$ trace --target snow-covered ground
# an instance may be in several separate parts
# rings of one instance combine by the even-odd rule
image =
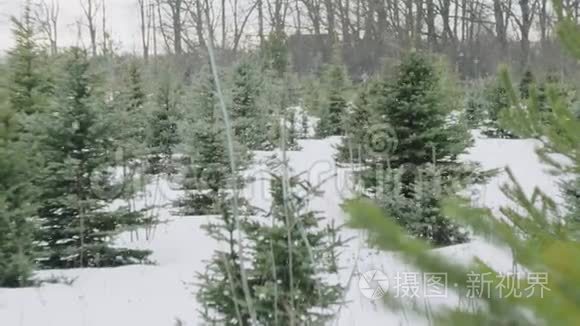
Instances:
[[[118,241],[121,246],[152,249],[156,266],[132,266],[108,269],[90,269],[59,271],[42,271],[36,277],[41,280],[60,278],[72,284],[46,284],[38,288],[16,289],[0,289],[0,326],[125,326],[129,325],[150,326],[201,325],[197,310],[200,306],[195,300],[196,274],[204,271],[204,262],[218,245],[206,235],[200,227],[212,217],[172,217],[169,204],[181,194],[173,190],[168,182],[161,180],[158,185],[149,187],[148,202],[155,202],[163,207],[159,209],[160,219],[165,222],[156,227],[149,240],[145,239],[145,231],[140,231],[138,241],[135,236],[123,235]],[[404,316],[386,311],[380,301],[374,302],[366,298],[359,289],[359,275],[370,270],[379,270],[391,277],[397,273],[412,271],[398,261],[396,255],[367,249],[362,232],[344,229],[344,238],[354,237],[342,255],[341,282],[346,285],[351,280],[346,296],[348,304],[340,310],[335,325],[420,325],[426,323],[408,314]],[[329,222],[344,223],[345,217],[340,206],[351,190],[349,170],[337,167],[333,159],[334,147],[338,139],[301,141],[302,151],[288,153],[290,165],[296,173],[303,173],[314,184],[321,184],[324,195],[311,203],[313,209],[323,212]],[[558,191],[556,183],[546,172],[534,153],[535,142],[527,140],[493,140],[478,138],[474,147],[464,159],[480,162],[485,169],[510,167],[528,192],[538,185],[549,194],[556,196]],[[493,247],[479,239],[468,244],[442,249],[440,253],[457,261],[470,262],[475,255],[498,270],[508,271],[512,266],[511,258],[501,250]],[[274,153],[256,153],[256,163],[248,173],[256,179],[244,191],[244,195],[255,206],[267,208],[269,199],[267,176],[264,161]],[[506,199],[498,187],[507,180],[503,173],[487,185],[474,189],[476,203],[494,208],[506,204]],[[448,298],[434,304],[455,304],[457,299]]]

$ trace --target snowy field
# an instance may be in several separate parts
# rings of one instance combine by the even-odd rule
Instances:
[[[169,204],[180,196],[167,181],[161,180],[158,185],[149,187],[147,200],[164,206],[158,212],[163,223],[156,227],[149,240],[145,240],[145,231],[140,232],[139,237],[124,235],[118,239],[120,245],[153,250],[152,259],[158,264],[150,266],[130,266],[121,268],[42,271],[35,277],[40,280],[60,279],[67,282],[56,284],[45,284],[38,288],[16,289],[0,289],[0,326],[168,326],[201,324],[197,311],[201,307],[195,300],[196,274],[204,271],[204,261],[210,257],[217,244],[206,236],[201,227],[210,217],[173,217]],[[342,254],[341,283],[349,285],[345,299],[350,303],[341,308],[334,325],[421,325],[427,323],[408,314],[403,316],[385,311],[380,302],[374,302],[363,296],[359,288],[358,275],[370,270],[380,270],[390,277],[408,269],[396,259],[396,254],[380,253],[366,247],[363,234],[350,230],[344,230],[344,238],[354,237]],[[312,208],[324,213],[329,222],[343,224],[345,217],[339,206],[352,190],[348,169],[337,168],[333,159],[334,147],[338,139],[300,141],[302,151],[288,153],[290,164],[295,173],[303,173],[314,185],[323,183],[324,196],[313,201]],[[477,137],[475,147],[463,159],[480,162],[485,169],[492,169],[510,166],[521,184],[530,192],[538,185],[549,194],[557,196],[558,187],[539,162],[534,152],[535,142],[527,140],[491,140]],[[477,238],[472,243],[441,249],[440,253],[457,261],[469,262],[476,256],[500,271],[509,271],[512,266],[511,257]],[[268,205],[268,185],[263,161],[274,153],[256,152],[256,163],[248,173],[257,180],[248,185],[243,194],[253,205],[264,208]],[[506,204],[506,199],[498,188],[508,179],[503,173],[486,185],[473,189],[475,203],[493,208]],[[450,297],[431,304],[455,305],[458,299]]]

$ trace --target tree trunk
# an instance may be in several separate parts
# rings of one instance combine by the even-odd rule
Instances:
[[[227,30],[226,19],[226,0],[222,0],[221,2],[222,10],[221,25],[222,23],[222,49],[225,49],[226,47]]]
[[[416,17],[414,29],[414,43],[415,41],[414,47],[417,49],[421,48],[422,44],[423,22],[425,18],[424,15],[424,0],[416,0]]]
[[[521,37],[521,56],[520,61],[522,69],[527,69],[530,59],[530,43],[529,36],[530,32],[533,22],[535,13],[534,9],[537,3],[536,0],[532,3],[530,3],[530,0],[520,0],[519,2],[521,14],[521,21],[519,22]]]
[[[405,7],[406,11],[405,15],[405,29],[406,45],[408,46],[412,46],[414,38],[415,26],[413,7],[413,0],[406,0]]]
[[[139,9],[140,17],[140,23],[141,35],[143,55],[145,61],[147,62],[149,58],[149,37],[147,32],[148,26],[148,22],[150,22],[150,15],[148,20],[147,18],[150,12],[149,3],[144,0],[138,0]],[[147,9],[147,14],[145,13]]]
[[[548,27],[549,21],[547,4],[548,0],[541,0],[540,13],[539,21],[540,31],[540,37],[542,49],[545,49],[548,41]]]
[[[104,56],[108,55],[110,48],[109,50],[109,46],[110,36],[108,32],[107,33],[106,6],[105,1],[103,0],[102,5],[102,38],[103,42],[102,47],[102,51]]]
[[[264,28],[264,15],[263,0],[257,0],[258,2],[258,31],[260,42],[260,47],[262,47],[265,41]]]
[[[96,17],[98,10],[98,2],[94,2],[97,0],[84,0],[81,4],[85,16],[91,44],[91,52],[92,56],[97,56],[98,54],[97,36]]]
[[[427,36],[429,47],[431,51],[435,51],[437,48],[437,38],[435,20],[435,8],[433,0],[427,0],[427,14],[426,18],[427,26]]]
[[[158,51],[157,30],[157,20],[156,9],[155,4],[151,3],[150,6],[150,14],[152,18],[151,27],[152,25],[153,44],[153,48],[154,56],[156,59],[158,55]]]
[[[182,44],[183,40],[182,29],[182,16],[181,12],[182,8],[182,0],[171,0],[170,3],[172,15],[172,22],[174,38],[174,53],[177,55],[181,55],[183,52]]]
[[[203,22],[204,16],[202,0],[196,0],[195,15],[195,28],[198,40],[199,45],[202,49],[206,49],[207,44],[206,43],[204,33],[204,26]]]
[[[494,7],[495,27],[497,40],[500,45],[501,54],[503,58],[507,57],[508,44],[507,35],[507,29],[506,18],[505,16],[509,14],[505,12],[502,3],[503,0],[494,0]]]
[[[327,16],[327,21],[328,33],[330,38],[333,43],[337,41],[336,35],[335,22],[335,15],[333,1],[337,1],[335,0],[325,0],[325,4]]]
[[[351,24],[349,15],[350,13],[350,0],[340,0],[339,3],[339,8],[341,27],[342,32],[343,42],[345,46],[350,47],[352,42],[350,28]]]
[[[50,4],[45,1],[47,0],[43,0],[39,3],[35,12],[35,16],[34,18],[39,27],[40,31],[44,34],[49,43],[51,55],[58,55],[58,23],[60,12],[60,8],[59,3],[54,0],[51,0]]]

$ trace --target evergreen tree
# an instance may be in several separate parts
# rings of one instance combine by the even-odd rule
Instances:
[[[549,98],[549,93],[551,89],[556,91],[558,97],[566,102],[568,106],[572,107],[577,100],[576,92],[568,85],[553,74],[549,74],[546,78],[537,85],[537,90],[533,89],[537,92],[536,100],[537,98],[537,104],[541,118],[546,123],[550,123],[550,118],[553,114],[553,110],[551,107],[551,102]]]
[[[24,131],[28,128],[29,116],[45,109],[50,88],[47,74],[42,74],[43,55],[35,40],[35,33],[30,3],[26,3],[22,19],[12,18],[15,46],[8,53],[7,65],[1,67],[0,84],[0,286],[16,287],[28,285],[34,266],[35,251],[33,245],[34,235],[37,230],[35,206],[37,192],[30,182],[37,169],[33,143],[29,142]]]
[[[301,149],[297,141],[298,139],[298,134],[296,116],[294,108],[287,108],[282,111],[280,115],[276,114],[276,113],[272,115],[272,121],[270,127],[271,131],[270,140],[274,147],[282,148],[282,144],[284,144],[284,149],[290,151],[296,151]],[[284,139],[284,142],[281,140]]]
[[[499,138],[514,138],[513,134],[507,130],[501,128],[499,121],[500,115],[503,110],[509,109],[511,104],[507,89],[498,78],[496,80],[489,84],[486,90],[486,103],[487,118],[484,124],[483,133],[490,137]]]
[[[18,131],[15,114],[9,109],[4,97],[3,89],[0,89],[0,287],[16,287],[28,285],[33,267],[33,234],[35,230],[34,219],[35,214],[33,204],[34,200],[32,187],[30,185],[30,165],[22,142],[16,140]]]
[[[395,218],[399,224],[405,228],[412,235],[438,246],[445,246],[467,242],[469,239],[466,231],[462,229],[447,216],[441,209],[439,204],[445,197],[442,171],[431,163],[418,171],[418,175],[411,186],[411,194],[405,194],[402,178],[405,171],[399,170],[387,170],[382,185],[383,189],[379,200],[381,207]]]
[[[268,135],[271,148],[282,148],[282,135],[285,139],[284,146],[286,150],[299,150],[299,145],[297,139],[298,134],[296,116],[296,108],[298,95],[297,92],[296,81],[292,76],[288,74],[280,78],[267,72],[266,77],[264,95],[262,99],[265,103],[264,104],[268,109]]]
[[[343,245],[334,226],[320,227],[320,219],[316,213],[308,210],[308,197],[317,193],[312,187],[299,181],[297,177],[292,177],[288,182],[288,195],[284,195],[283,176],[272,175],[271,191],[273,199],[271,211],[255,218],[247,217],[252,211],[242,210],[242,232],[247,240],[249,285],[259,324],[287,325],[300,323],[306,325],[324,325],[333,316],[334,308],[339,304],[343,290],[340,285],[331,283],[325,280],[328,274],[337,274],[337,263],[338,249]],[[237,242],[233,238],[236,231],[228,206],[223,206],[220,222],[206,227],[211,236],[226,246],[226,250],[216,252],[206,272],[200,276],[201,288],[198,297],[205,307],[202,314],[206,322],[227,325],[251,325],[250,319],[241,284],[240,271]]]
[[[142,68],[136,60],[131,60],[127,62],[122,61],[117,63],[112,67],[118,68],[109,77],[105,92],[112,95],[106,103],[107,108],[111,113],[112,122],[115,126],[117,133],[116,137],[120,147],[118,152],[116,165],[121,171],[122,177],[126,182],[126,186],[121,189],[121,197],[125,200],[127,209],[132,212],[139,211],[147,217],[143,222],[150,225],[156,216],[145,212],[152,207],[137,207],[135,200],[138,192],[144,189],[148,179],[146,173],[149,166],[147,158],[148,151],[147,144],[147,131],[148,117],[146,109],[149,104],[146,93],[142,74]]]
[[[574,224],[580,226],[580,178],[577,177],[573,180],[567,181],[562,184],[563,196],[566,212],[566,219],[569,223]]]
[[[372,131],[372,126],[375,120],[375,112],[371,110],[370,99],[379,97],[377,92],[380,90],[380,85],[377,81],[372,83],[365,85],[354,104],[349,107],[345,125],[345,131],[346,135],[343,139],[341,144],[338,148],[337,161],[347,163],[366,162],[369,157],[368,155],[373,152]]]
[[[180,102],[182,97],[180,86],[176,85],[169,72],[164,72],[161,77],[154,96],[148,118],[146,139],[149,155],[149,170],[152,174],[167,173],[173,173],[172,161],[175,148],[179,142],[178,127]]]
[[[128,64],[124,73],[123,87],[121,92],[121,96],[122,96],[126,103],[126,111],[131,112],[142,110],[145,104],[146,100],[146,96],[143,83],[142,73],[140,68],[137,62],[133,61]]]
[[[27,3],[24,8],[23,19],[12,18],[15,47],[9,51],[8,56],[9,78],[9,102],[11,107],[15,112],[20,113],[31,114],[43,110],[47,103],[46,95],[50,92],[50,84],[47,78],[47,74],[43,74],[42,68],[45,64],[42,52],[35,40],[36,35],[32,13],[31,4]]]
[[[302,139],[307,139],[311,137],[310,119],[308,113],[303,109],[301,116],[300,125],[300,135]]]
[[[290,56],[287,41],[287,36],[284,31],[280,31],[276,30],[276,31],[271,32],[262,48],[262,54],[265,69],[275,72],[277,77],[281,78],[288,72],[290,63]]]
[[[379,158],[383,160],[389,160],[392,167],[396,168],[406,164],[417,166],[432,162],[434,152],[438,161],[456,162],[457,156],[463,153],[471,143],[471,138],[463,126],[455,121],[450,121],[450,116],[456,108],[448,106],[449,100],[444,92],[440,72],[424,57],[418,54],[412,54],[402,62],[397,71],[397,75],[392,83],[388,83],[383,91],[384,102],[380,99],[370,105],[376,105],[376,111],[392,129],[397,138],[398,145],[391,152]]]
[[[341,240],[335,237],[336,231],[330,226],[325,228],[319,224],[322,218],[308,208],[309,197],[316,194],[316,190],[311,186],[300,181],[298,177],[291,177],[284,182],[284,176],[273,175],[271,184],[272,206],[269,213],[263,216],[263,220],[250,222],[246,228],[247,235],[254,255],[252,262],[253,269],[252,279],[257,279],[257,284],[252,287],[259,322],[266,324],[274,322],[274,324],[287,325],[298,323],[308,325],[324,325],[332,318],[334,310],[341,300],[343,290],[339,284],[333,284],[326,280],[327,275],[337,274],[337,251],[342,245]]]
[[[520,82],[519,89],[521,98],[524,99],[528,99],[530,96],[530,89],[531,87],[535,87],[536,80],[532,71],[530,70],[526,70]]]
[[[321,78],[317,76],[303,80],[301,83],[301,96],[303,99],[303,105],[305,110],[310,114],[314,116],[320,116],[325,105],[324,93],[326,93],[322,86]]]
[[[424,56],[413,53],[403,60],[396,73],[394,80],[385,80],[371,87],[371,95],[367,95],[365,101],[373,114],[365,118],[374,118],[377,124],[370,124],[369,134],[364,137],[369,152],[362,175],[362,179],[368,194],[374,194],[380,205],[391,214],[414,236],[427,238],[437,245],[445,245],[465,241],[465,237],[437,208],[439,196],[425,190],[422,171],[430,164],[437,165],[437,172],[441,175],[442,189],[446,190],[458,183],[463,185],[473,168],[458,162],[458,156],[466,151],[471,142],[471,138],[466,128],[456,117],[457,111],[444,84],[442,73]],[[392,198],[379,196],[386,170],[387,176],[392,169],[401,171],[400,191],[403,197],[400,202],[393,202]]]
[[[231,117],[233,121],[234,129],[234,133],[237,139],[251,150],[264,150],[269,149],[267,135],[267,125],[265,117],[264,119],[265,114],[259,106],[259,100],[261,89],[261,82],[254,66],[248,63],[242,63],[235,68],[233,79],[233,88]]]
[[[470,128],[475,129],[480,128],[484,123],[486,119],[487,112],[486,111],[485,85],[481,83],[476,82],[469,85],[469,88],[465,105],[466,109],[466,117],[467,123]]]
[[[144,147],[147,140],[147,116],[145,110],[147,103],[147,99],[141,70],[137,62],[133,61],[125,64],[121,64],[119,80],[111,83],[115,89],[111,91],[114,95],[111,105],[117,117],[119,128],[120,138],[122,138],[123,163],[126,168],[132,163],[131,161],[141,157],[147,151]]]
[[[323,78],[326,90],[327,98],[325,101],[325,106],[321,113],[321,119],[317,129],[317,135],[322,138],[332,136],[339,136],[344,135],[344,120],[346,116],[347,102],[345,98],[345,93],[347,90],[347,81],[348,77],[345,68],[342,64],[339,59],[335,59],[333,64],[332,64],[327,67]]]
[[[218,106],[219,102],[216,92],[214,79],[210,74],[206,74],[202,80],[196,92],[193,102],[197,105],[186,118],[186,122],[182,126],[182,133],[185,140],[185,150],[187,157],[182,185],[184,189],[188,191],[187,195],[177,203],[183,208],[182,213],[186,215],[205,215],[215,213],[217,203],[216,199],[222,190],[230,189],[233,176],[240,171],[232,171],[227,150],[227,141],[225,131],[224,122]],[[239,170],[244,168],[249,158],[246,148],[236,142],[234,146]]]
[[[401,63],[393,81],[385,81],[377,91],[377,97],[368,99],[371,108],[379,118],[378,123],[386,124],[397,141],[396,145],[383,152],[376,150],[376,156],[379,161],[396,168],[406,165],[418,167],[431,162],[435,159],[441,165],[457,165],[457,157],[464,152],[471,143],[471,138],[465,127],[460,123],[452,118],[456,108],[449,106],[447,95],[444,91],[440,72],[430,63],[428,59],[418,54],[412,54]]]
[[[42,137],[38,139],[40,152],[45,163],[36,183],[40,189],[39,208],[38,213],[42,226],[39,239],[43,252],[39,261],[43,267],[58,268],[116,266],[143,261],[149,252],[111,247],[111,238],[125,227],[141,223],[141,214],[127,212],[124,208],[115,212],[107,209],[107,205],[122,192],[123,180],[119,184],[114,178],[112,158],[117,149],[116,138],[117,134],[110,117],[106,114],[90,72],[90,66],[85,51],[73,48],[67,55],[53,110],[40,118],[38,128]]]
[[[289,147],[296,147],[299,134],[298,129],[298,122],[297,117],[296,110],[297,109],[293,108],[288,110],[286,121],[287,127],[287,137],[291,146]]]
[[[294,135],[297,135],[291,130],[288,132],[293,122],[292,113],[289,111],[292,106],[298,105],[298,93],[299,88],[293,75],[289,73],[290,61],[287,40],[287,36],[284,31],[274,30],[269,36],[262,48],[262,57],[264,65],[264,95],[262,99],[268,109],[266,113],[269,117],[267,124],[270,144],[268,149],[281,147],[282,143],[281,135],[284,135],[286,143],[284,146],[286,150],[297,150],[299,146]]]
[[[243,291],[240,267],[239,251],[236,233],[236,226],[232,210],[232,201],[221,193],[218,210],[221,214],[220,218],[204,227],[209,236],[224,246],[225,250],[217,250],[207,265],[206,271],[197,275],[200,287],[197,297],[204,307],[200,312],[204,320],[208,323],[224,325],[250,325],[251,322],[247,307],[244,301],[245,295]],[[243,206],[238,212],[241,223],[247,223],[248,216],[254,212]],[[252,283],[257,282],[253,279]],[[253,288],[254,284],[249,287]]]

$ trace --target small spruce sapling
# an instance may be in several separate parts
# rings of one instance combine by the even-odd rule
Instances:
[[[245,229],[254,254],[252,262],[253,268],[253,278],[261,281],[253,287],[258,320],[266,324],[276,321],[280,324],[287,325],[298,321],[307,325],[325,325],[333,316],[336,308],[341,302],[344,289],[340,285],[329,281],[327,276],[338,273],[338,263],[334,260],[338,257],[340,248],[344,244],[333,224],[326,227],[321,226],[322,217],[309,208],[310,197],[318,195],[318,191],[308,184],[299,180],[299,176],[290,177],[285,181],[285,176],[273,173],[271,184],[272,205],[269,212],[262,215],[260,220],[250,220]],[[271,167],[277,171],[276,164]]]

